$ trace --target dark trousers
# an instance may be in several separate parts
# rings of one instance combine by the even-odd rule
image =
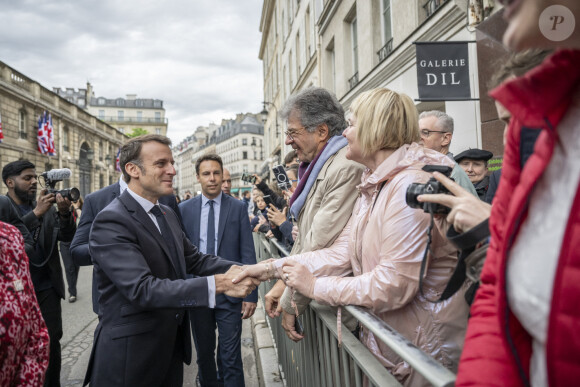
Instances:
[[[50,340],[49,365],[46,373],[46,377],[44,387],[60,386],[61,356],[61,351],[60,340],[63,334],[62,323],[61,298],[53,288],[36,292],[36,296],[39,304],[42,315],[47,327]]]
[[[60,254],[65,268],[65,272],[68,286],[68,291],[70,296],[77,296],[77,282],[79,270],[79,266],[73,261],[70,251],[70,242],[59,242],[60,248]]]
[[[218,303],[215,309],[203,308],[196,309],[191,312],[192,330],[197,353],[197,360],[200,382],[203,387],[213,387],[222,384],[226,387],[245,386],[241,353],[241,332],[242,328],[241,311],[241,303],[233,304],[226,300]],[[219,335],[217,361],[217,368],[215,359],[216,325]],[[215,299],[224,298],[221,294]]]
[[[184,339],[180,328],[178,331],[173,353],[172,359],[170,367],[162,384],[162,387],[183,387],[183,376],[184,372],[183,361],[184,357],[183,344]]]

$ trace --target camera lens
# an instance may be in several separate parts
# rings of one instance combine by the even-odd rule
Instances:
[[[70,201],[77,202],[80,197],[80,191],[76,188],[72,187],[74,188],[64,189],[56,192],[56,193],[60,193],[63,197],[69,199]]]
[[[423,203],[418,202],[417,199],[418,196],[424,193],[425,189],[425,185],[420,183],[411,183],[407,189],[406,194],[406,201],[409,206],[413,208],[417,208],[422,209],[423,207]]]

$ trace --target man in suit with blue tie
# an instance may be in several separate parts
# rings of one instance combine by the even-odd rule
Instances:
[[[89,236],[92,224],[98,213],[125,191],[128,186],[122,175],[117,182],[87,195],[84,201],[82,212],[76,232],[71,244],[70,249],[71,255],[76,264],[80,266],[87,266],[92,265],[92,262],[89,250]],[[181,218],[175,196],[172,194],[160,197],[159,202],[168,206],[175,212],[181,223]],[[92,296],[93,310],[98,315],[98,298],[99,294],[93,274]]]
[[[172,193],[173,187],[172,181],[176,173],[169,138],[158,135],[146,135],[129,140],[121,150],[121,168],[128,186],[126,191],[99,213],[93,223],[89,238],[89,247],[99,291],[99,322],[95,332],[93,346],[84,385],[90,382],[94,386],[183,386],[183,362],[189,364],[192,355],[189,320],[189,312],[195,314],[198,308],[215,306],[217,295],[224,293],[234,297],[245,297],[255,289],[257,281],[238,287],[232,283],[232,278],[241,271],[240,267],[214,255],[203,254],[186,238],[176,215],[170,208],[159,203],[159,198]]]
[[[206,154],[196,160],[196,170],[197,178],[202,187],[202,194],[179,205],[186,234],[193,244],[199,247],[200,251],[209,254],[216,254],[226,259],[247,265],[256,264],[256,259],[252,235],[246,208],[243,203],[228,195],[222,193],[223,169],[222,159],[216,154]],[[242,320],[252,316],[256,308],[257,290],[244,299],[230,297],[224,294],[216,296],[216,308],[200,310],[192,318],[192,329],[197,352],[197,357],[199,382],[203,386],[244,386],[243,366],[241,356],[241,338]],[[217,366],[215,360],[216,324],[219,334]]]

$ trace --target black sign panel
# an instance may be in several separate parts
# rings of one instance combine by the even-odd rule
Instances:
[[[415,42],[416,46],[417,72],[419,100],[467,100],[471,99],[469,75],[468,47],[466,42]]]

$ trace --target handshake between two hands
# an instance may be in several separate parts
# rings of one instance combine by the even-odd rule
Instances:
[[[312,273],[303,265],[293,260],[285,260],[282,267],[276,267],[273,263],[276,259],[269,259],[258,264],[242,266],[233,265],[225,274],[215,276],[217,293],[224,293],[229,296],[243,298],[253,291],[261,282],[276,278],[282,279],[286,284],[307,297],[313,298],[313,293],[314,283],[316,279]]]

